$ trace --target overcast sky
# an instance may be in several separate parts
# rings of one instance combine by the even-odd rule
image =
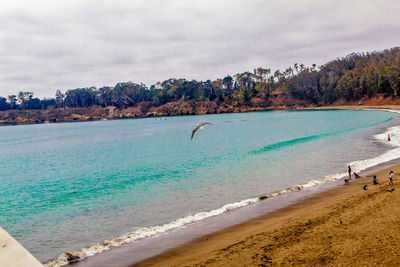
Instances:
[[[57,89],[64,91],[80,87],[114,85],[118,82],[131,81],[148,85],[174,77],[201,80],[220,78],[260,67],[282,69],[297,63],[321,65],[332,59],[356,52],[380,50],[400,45],[400,0],[338,0],[334,1],[310,0],[229,0],[145,0],[139,1],[125,0],[70,0],[66,1],[50,0],[1,0],[0,8],[0,95],[5,96],[22,91],[33,91],[36,97],[52,97]]]

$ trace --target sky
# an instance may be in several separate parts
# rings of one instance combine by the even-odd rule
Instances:
[[[297,63],[322,65],[333,59],[355,52],[375,51],[400,46],[400,0],[334,0],[330,1],[314,0],[167,0],[95,0],[1,0],[0,8],[0,96],[16,94],[20,91],[32,91],[36,97],[53,97],[58,89],[64,92],[69,89],[94,86],[113,86],[117,83],[130,81],[149,85],[171,78],[181,78],[201,80],[212,80],[261,67],[273,69],[284,69]]]

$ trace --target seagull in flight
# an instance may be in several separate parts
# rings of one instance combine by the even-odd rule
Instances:
[[[203,130],[204,128],[204,126],[209,125],[214,125],[211,123],[207,122],[203,122],[201,123],[200,123],[194,128],[192,132],[191,139],[192,140],[195,134],[199,129]]]

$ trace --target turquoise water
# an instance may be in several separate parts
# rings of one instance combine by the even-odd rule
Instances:
[[[373,111],[333,111],[285,111],[176,117],[33,125],[0,127],[0,213],[0,225],[8,231],[39,259],[44,262],[58,257],[61,253],[78,249],[146,227],[164,224],[195,213],[219,208],[224,205],[307,182],[340,171],[345,171],[349,162],[373,157],[381,154],[389,148],[372,138],[374,134],[380,133],[390,126],[397,125],[397,114]],[[192,142],[189,137],[196,123],[207,121],[215,124],[198,131]]]

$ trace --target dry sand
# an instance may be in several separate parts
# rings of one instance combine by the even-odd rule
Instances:
[[[162,254],[139,263],[134,266],[276,266],[280,265],[305,266],[370,266],[374,265],[395,266],[400,266],[400,252],[398,248],[400,243],[400,165],[376,172],[380,185],[372,185],[372,175],[361,178],[347,185],[319,194],[299,203],[290,206],[209,235]],[[394,186],[388,184],[388,178],[389,170],[393,170],[395,174]],[[368,185],[366,192],[362,188],[364,184]],[[397,188],[391,193],[384,190]]]

